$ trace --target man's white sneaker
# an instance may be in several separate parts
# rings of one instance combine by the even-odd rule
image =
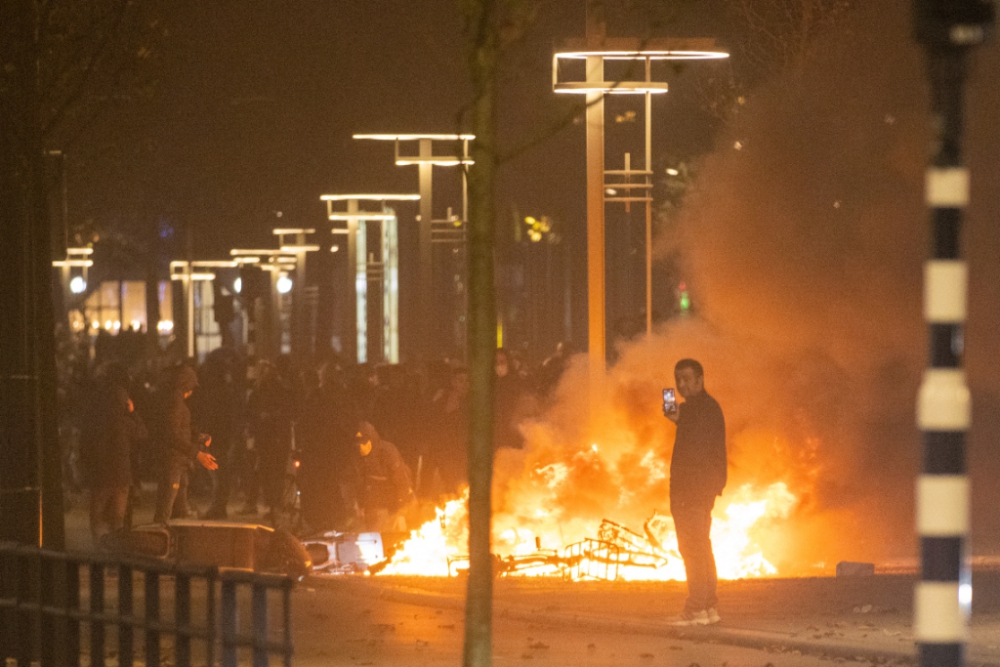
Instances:
[[[720,622],[721,618],[718,611],[715,607],[711,607],[706,610],[707,615],[709,624],[716,624]]]
[[[692,611],[686,610],[681,614],[667,624],[677,627],[704,626],[709,625],[711,621],[706,610]]]

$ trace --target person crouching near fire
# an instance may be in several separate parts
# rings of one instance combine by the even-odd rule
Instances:
[[[359,504],[364,530],[379,532],[394,530],[406,531],[406,526],[395,515],[414,500],[410,470],[393,444],[381,438],[373,424],[362,421],[354,438],[360,455],[359,468]]]
[[[680,405],[664,403],[664,415],[677,425],[670,470],[670,505],[678,541],[678,547],[685,566],[688,591],[684,611],[670,624],[680,626],[707,625],[721,621],[717,609],[717,573],[710,535],[712,518],[711,513],[716,499],[722,492],[727,480],[727,461],[725,423],[723,413],[717,401],[705,391],[703,366],[695,359],[681,359],[675,366],[674,372],[677,391],[685,401]]]

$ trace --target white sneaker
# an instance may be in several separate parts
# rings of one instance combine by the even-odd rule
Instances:
[[[705,609],[694,612],[685,610],[684,612],[674,619],[668,622],[669,625],[677,627],[704,626],[709,625],[711,622]]]
[[[707,615],[709,624],[716,624],[720,622],[721,618],[718,611],[715,607],[711,607],[706,610]]]

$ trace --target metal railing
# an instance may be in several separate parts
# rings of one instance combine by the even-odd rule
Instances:
[[[149,667],[164,664],[186,667],[193,664],[228,667],[249,663],[256,667],[267,667],[274,656],[286,667],[292,665],[291,613],[291,591],[295,581],[291,577],[215,567],[186,566],[151,560],[126,559],[102,554],[62,553],[0,542],[0,659],[13,659],[19,667],[105,666],[110,662],[121,667],[131,667],[137,660]],[[268,612],[278,606],[277,620]]]

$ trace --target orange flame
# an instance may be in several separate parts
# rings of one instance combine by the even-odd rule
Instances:
[[[569,544],[558,528],[549,522],[553,513],[540,505],[534,509],[536,528],[508,524],[502,514],[494,524],[493,552],[507,563],[509,574],[542,576],[547,575],[626,580],[685,580],[672,519],[655,513],[646,523],[644,536],[609,522],[593,527],[593,538]],[[730,579],[776,575],[777,571],[754,538],[755,528],[770,521],[786,518],[797,502],[784,483],[779,482],[757,490],[748,484],[740,487],[714,511],[712,537],[720,579]],[[412,533],[383,570],[383,574],[438,576],[452,576],[467,565],[466,549],[467,537],[467,489],[461,498],[450,501],[436,511],[436,517]],[[557,483],[566,472],[557,465],[538,472],[549,483]],[[616,532],[614,543],[595,538]],[[542,550],[541,544],[560,544],[557,549]]]

